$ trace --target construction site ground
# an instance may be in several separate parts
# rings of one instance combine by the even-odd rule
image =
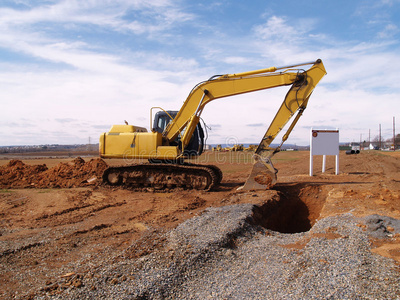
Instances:
[[[64,277],[64,284],[78,289],[82,284],[81,277],[92,276],[104,257],[128,251],[131,258],[144,256],[159,247],[158,239],[165,233],[192,217],[201,215],[204,209],[242,203],[252,203],[261,206],[277,199],[286,199],[285,207],[259,223],[267,228],[286,233],[304,232],[310,229],[317,220],[336,215],[348,213],[361,217],[375,214],[400,219],[400,152],[363,151],[359,154],[347,155],[341,150],[339,157],[339,175],[335,175],[335,158],[328,155],[326,162],[326,172],[322,174],[322,156],[314,156],[314,176],[309,176],[309,151],[282,151],[273,158],[274,166],[279,170],[277,185],[270,191],[241,191],[236,189],[243,185],[252,167],[252,152],[213,152],[209,151],[192,163],[216,164],[224,172],[221,186],[209,192],[180,189],[161,191],[150,188],[137,190],[105,186],[101,182],[101,172],[109,165],[118,165],[138,162],[122,160],[101,160],[95,157],[38,157],[28,154],[18,157],[4,155],[0,161],[0,299],[33,298],[39,293],[50,293],[61,286],[54,284]],[[385,239],[371,239],[372,251],[400,263],[400,235],[396,233]]]

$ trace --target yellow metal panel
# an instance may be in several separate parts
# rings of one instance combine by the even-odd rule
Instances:
[[[155,158],[157,155],[157,147],[162,144],[162,138],[161,134],[157,132],[135,133],[118,133],[112,132],[102,135],[100,141],[101,149],[104,149],[101,155],[102,157],[111,158],[142,158],[146,159],[151,158]]]
[[[104,154],[105,150],[104,146],[105,148],[105,136],[106,134],[104,133],[102,134],[101,135],[99,141],[99,153],[101,158]]]
[[[126,133],[143,132],[147,132],[147,130],[146,128],[132,125],[113,125],[110,130],[109,133]]]
[[[126,132],[127,133],[131,133],[135,132],[134,126],[132,125],[113,125],[110,130],[109,133],[122,133]]]
[[[161,146],[157,147],[157,158],[160,159],[176,159],[178,155],[178,147],[176,146]]]
[[[106,157],[125,158],[128,153],[132,154],[133,151],[131,146],[133,141],[134,134],[132,133],[124,133],[118,134],[110,133],[106,133],[105,136],[105,147],[104,156]]]
[[[147,133],[138,133],[136,134],[135,145],[135,156],[139,158],[155,158],[157,155],[157,147],[161,145],[162,145],[162,137],[161,133],[155,132],[151,132]]]

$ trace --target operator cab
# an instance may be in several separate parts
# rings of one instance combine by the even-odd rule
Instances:
[[[184,150],[184,155],[189,157],[193,157],[201,155],[204,149],[204,131],[199,121],[197,125],[195,130],[189,143]],[[155,114],[152,131],[162,133],[165,129],[168,124],[171,120],[171,116],[174,119],[179,111],[160,111]],[[181,140],[180,142],[182,131],[171,145],[178,145],[181,150]]]

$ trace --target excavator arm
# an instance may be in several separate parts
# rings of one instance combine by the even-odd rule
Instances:
[[[310,96],[315,87],[321,79],[326,73],[325,69],[321,60],[312,62],[283,67],[274,67],[248,72],[215,76],[209,80],[199,84],[192,90],[175,118],[169,124],[163,133],[164,138],[172,142],[180,133],[185,131],[181,140],[183,148],[187,145],[200,118],[201,113],[207,104],[212,101],[220,98],[272,88],[282,86],[290,85],[291,87],[284,100],[258,147],[256,153],[260,155],[269,150],[269,146],[285,125],[296,112],[299,111],[298,117],[294,119],[296,122],[306,107]],[[306,65],[313,65],[307,70],[295,69]],[[289,129],[287,133],[284,137],[286,140],[295,123]]]

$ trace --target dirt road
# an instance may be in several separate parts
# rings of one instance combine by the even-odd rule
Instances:
[[[114,257],[123,251],[131,258],[144,256],[161,245],[162,234],[193,216],[200,215],[205,208],[242,203],[252,203],[260,206],[260,223],[267,228],[286,233],[304,232],[310,229],[318,219],[350,212],[357,217],[377,214],[400,219],[400,153],[370,151],[355,155],[340,154],[340,175],[334,175],[334,159],[328,156],[326,172],[321,174],[322,157],[314,157],[314,176],[309,177],[309,151],[280,152],[275,156],[274,165],[279,171],[277,184],[272,190],[261,192],[242,192],[237,190],[245,181],[251,169],[251,153],[244,152],[206,153],[199,163],[214,163],[220,167],[224,175],[221,186],[214,191],[204,192],[185,190],[175,190],[160,192],[152,190],[140,191],[100,186],[98,170],[104,168],[103,163],[95,158],[57,160],[44,158],[10,162],[4,159],[0,161],[0,279],[0,297],[4,299],[19,298],[32,298],[39,293],[56,294],[68,287],[80,288],[84,276],[92,276],[104,257]],[[371,240],[374,252],[400,262],[400,236],[396,234],[390,238]],[[14,166],[27,169],[25,176],[20,174],[17,181],[6,170]],[[51,177],[68,176],[63,184],[57,184]],[[282,207],[274,208],[271,215],[271,206],[280,202],[285,203]],[[34,185],[28,175],[28,171],[36,175]],[[117,160],[106,162],[111,165],[124,163]],[[15,182],[23,182],[20,186]]]

